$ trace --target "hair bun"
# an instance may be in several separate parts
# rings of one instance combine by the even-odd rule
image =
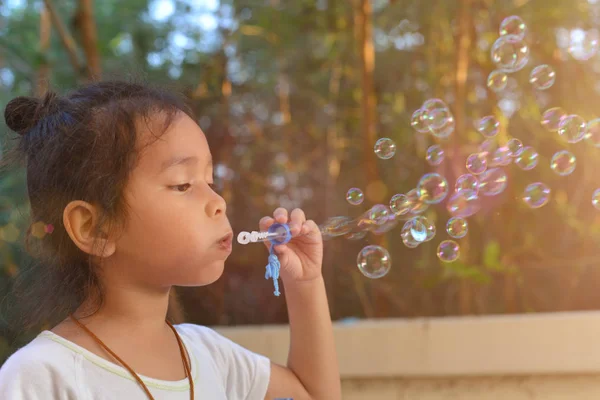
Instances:
[[[4,116],[6,124],[13,131],[23,135],[37,123],[37,116],[41,103],[40,99],[33,97],[26,97],[22,96],[13,99],[8,103],[5,109]]]

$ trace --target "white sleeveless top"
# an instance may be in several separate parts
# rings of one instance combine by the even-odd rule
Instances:
[[[107,400],[124,399],[128,400],[147,399],[145,392],[126,369],[99,356],[49,331],[43,331],[31,342],[14,353],[0,368],[0,400]],[[207,327],[191,324],[174,325],[191,357],[191,372],[194,382],[195,399],[210,400],[264,400],[270,377],[270,360],[244,348]],[[179,381],[166,381],[140,376],[156,400],[189,400],[189,383],[187,378]]]

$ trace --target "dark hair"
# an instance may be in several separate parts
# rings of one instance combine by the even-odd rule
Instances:
[[[2,165],[13,165],[21,160],[26,162],[27,189],[31,207],[31,224],[26,237],[26,250],[34,256],[30,266],[17,275],[12,291],[15,304],[10,307],[13,311],[18,308],[20,328],[29,329],[44,323],[53,323],[73,312],[85,299],[97,299],[96,310],[100,307],[104,298],[102,288],[96,272],[98,266],[93,257],[80,250],[69,237],[63,224],[63,212],[66,205],[73,200],[82,200],[99,207],[101,214],[96,230],[107,224],[114,231],[127,218],[128,208],[123,195],[131,170],[135,167],[140,149],[136,127],[142,121],[150,127],[159,123],[159,132],[152,131],[156,138],[165,132],[177,115],[182,112],[193,118],[184,98],[177,93],[140,83],[120,81],[104,81],[83,86],[62,97],[50,91],[41,99],[30,97],[18,97],[9,102],[5,110],[6,123],[10,129],[20,134],[13,150],[5,159]],[[35,247],[31,247],[31,227],[37,222],[53,225],[54,231],[40,240],[34,240]]]

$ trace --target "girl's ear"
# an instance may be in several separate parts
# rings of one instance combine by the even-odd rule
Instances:
[[[111,256],[116,251],[116,243],[110,239],[108,233],[101,231],[98,236],[96,228],[99,220],[99,216],[97,208],[89,203],[79,200],[69,202],[65,208],[63,214],[63,223],[69,236],[78,248],[88,254],[103,258]]]

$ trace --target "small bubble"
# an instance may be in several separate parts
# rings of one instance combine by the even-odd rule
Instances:
[[[570,44],[568,48],[568,51],[574,59],[582,61],[588,60],[597,54],[599,46],[599,38],[598,31],[594,29],[586,31],[579,29],[572,31],[571,36]],[[573,34],[577,32],[577,36]]]
[[[352,188],[347,191],[346,198],[347,202],[352,205],[361,205],[364,200],[364,195],[361,189],[357,188]]]
[[[359,253],[357,257],[357,265],[360,272],[365,276],[372,279],[377,279],[386,275],[391,270],[391,258],[389,252],[383,247],[375,245],[370,245],[363,248]]]
[[[496,140],[496,138],[486,138],[479,146],[479,152],[484,153],[488,153],[490,154],[497,150],[498,146],[498,144]]]
[[[447,221],[446,228],[447,233],[453,238],[458,239],[462,238],[467,235],[468,230],[468,226],[467,222],[464,218],[458,217],[452,217]]]
[[[493,153],[492,158],[489,164],[493,167],[498,166],[505,166],[509,165],[512,161],[511,155],[512,153],[508,146],[502,146]]]
[[[441,139],[449,137],[454,131],[456,126],[456,124],[453,117],[451,115],[446,121],[440,128],[435,129],[431,127],[430,127],[429,131],[433,136]]]
[[[507,146],[509,148],[511,157],[516,157],[522,152],[523,148],[523,144],[519,139],[513,138],[508,141]]]
[[[531,72],[529,81],[535,89],[540,90],[545,90],[551,87],[555,83],[556,75],[554,70],[551,66],[544,64],[535,67]]]
[[[558,131],[560,124],[564,118],[566,118],[567,114],[562,108],[558,107],[555,107],[548,109],[543,113],[541,121],[542,126],[548,130],[552,132]]]
[[[426,160],[430,165],[435,166],[436,166],[442,163],[444,159],[444,152],[440,145],[432,145],[427,149],[426,156]]]
[[[430,131],[434,130],[434,131],[444,127],[453,116],[445,102],[439,99],[433,98],[435,99],[429,99],[424,102],[422,108],[422,117]]]
[[[507,176],[504,170],[500,168],[493,168],[487,170],[479,176],[479,194],[486,196],[494,196],[499,194],[503,192],[507,186]]]
[[[390,214],[391,210],[386,206],[382,204],[376,204],[367,211],[367,218],[371,221],[375,223],[375,225],[381,225],[385,223]]]
[[[402,228],[401,235],[405,235],[410,234],[414,240],[419,243],[424,242],[427,238],[427,228],[423,222],[419,218],[418,216],[407,221]]]
[[[415,214],[419,214],[425,211],[429,208],[429,204],[425,201],[427,193],[421,192],[415,188],[406,193],[407,198],[408,196],[410,207],[411,205],[410,213]]]
[[[386,160],[391,158],[395,155],[396,149],[396,144],[391,139],[387,138],[380,138],[376,143],[374,147],[374,151],[378,158]]]
[[[470,173],[474,175],[478,175],[484,172],[487,168],[487,158],[485,153],[473,153],[467,157],[466,164],[466,168]]]
[[[576,157],[570,152],[566,150],[562,150],[555,153],[552,158],[550,166],[552,170],[557,174],[561,176],[565,176],[571,174],[575,170],[576,164]]]
[[[401,194],[395,194],[390,201],[390,209],[397,215],[403,215],[409,212],[411,208],[410,200],[407,195]]]
[[[523,200],[529,207],[534,209],[539,208],[543,206],[548,203],[550,196],[550,189],[546,184],[539,182],[530,184],[525,188],[523,196]]]
[[[491,58],[498,68],[507,72],[515,72],[520,70],[525,67],[529,59],[529,48],[523,39],[516,35],[508,34],[498,38],[491,47]]]
[[[507,75],[504,71],[498,70],[493,70],[488,76],[487,83],[487,87],[491,90],[495,92],[499,92],[505,89],[507,85],[507,79],[508,79]]]
[[[488,138],[493,137],[497,135],[499,131],[500,125],[499,121],[493,116],[485,116],[478,121],[477,128],[478,132],[484,136]]]
[[[440,260],[444,262],[451,262],[455,261],[459,258],[460,254],[460,248],[457,242],[453,240],[443,240],[438,246],[437,251],[437,255]]]
[[[600,210],[600,189],[596,189],[593,193],[592,198],[592,205],[598,210]]]
[[[586,124],[585,120],[581,117],[573,114],[574,115],[569,115],[562,119],[559,125],[558,134],[568,142],[571,143],[576,143],[580,141],[585,137],[586,131]]]
[[[521,17],[517,16],[509,16],[504,19],[500,24],[499,33],[500,36],[513,35],[522,40],[525,36],[527,32],[527,27],[525,23]]]
[[[437,173],[429,173],[422,176],[417,185],[417,190],[424,196],[424,201],[428,204],[435,204],[439,203],[445,199],[449,191],[447,180],[444,177]]]
[[[471,174],[463,174],[457,178],[455,186],[455,191],[458,192],[465,190],[471,190],[477,193],[479,189],[479,182],[477,177]]]
[[[426,133],[429,131],[428,127],[425,122],[423,115],[423,111],[422,109],[418,109],[412,114],[411,121],[411,125],[417,132],[422,133]]]
[[[464,190],[454,193],[448,200],[446,207],[451,216],[466,218],[472,216],[480,210],[481,206],[480,199],[475,191],[471,190]]]
[[[600,148],[600,119],[595,119],[590,121],[586,125],[586,130],[585,137],[586,141],[592,144],[595,148]]]
[[[523,170],[529,170],[533,169],[537,165],[539,156],[537,152],[533,147],[529,146],[525,146],[515,160],[516,165]]]

